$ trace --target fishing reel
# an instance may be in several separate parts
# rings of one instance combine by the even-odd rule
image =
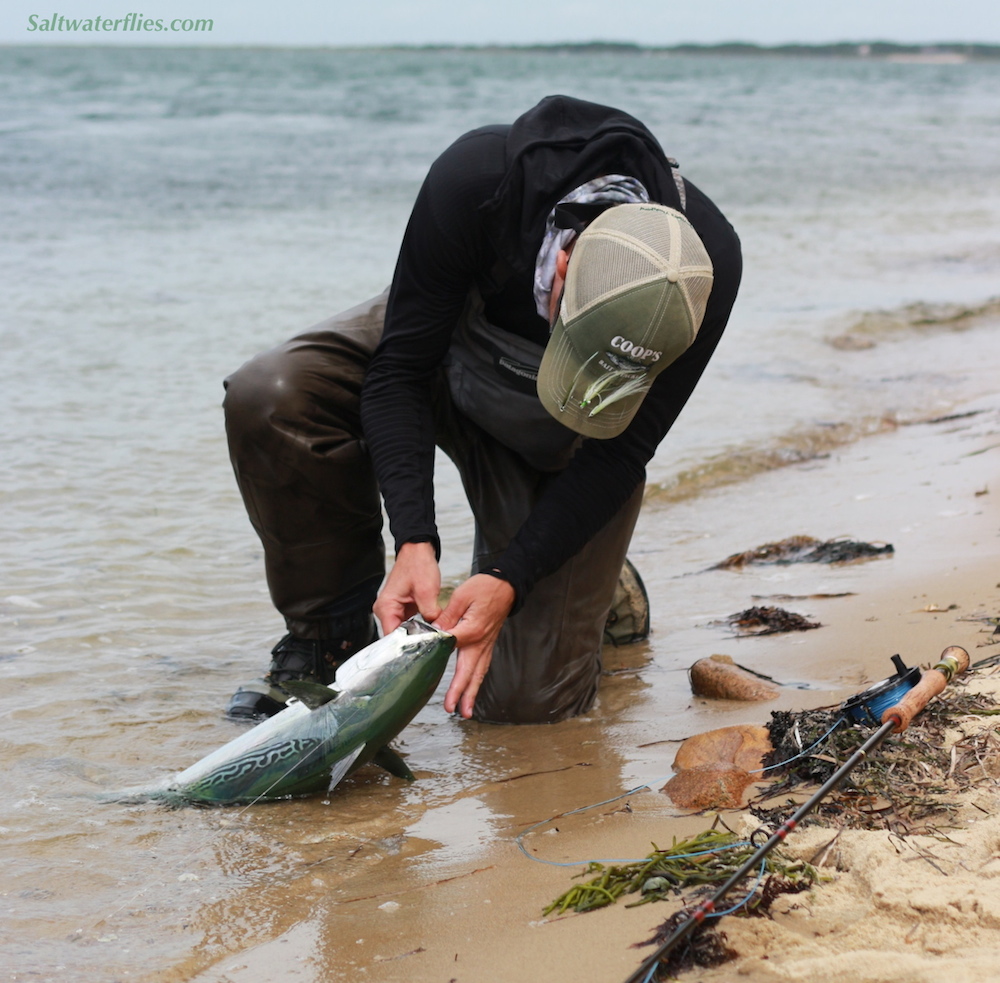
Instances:
[[[853,722],[881,725],[883,713],[900,702],[907,692],[918,684],[922,674],[918,666],[907,668],[900,655],[892,655],[891,660],[896,668],[896,673],[866,690],[852,697],[841,704],[840,710]]]

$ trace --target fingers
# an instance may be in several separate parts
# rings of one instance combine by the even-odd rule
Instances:
[[[458,712],[466,719],[471,718],[476,697],[490,666],[494,644],[514,602],[514,591],[509,583],[488,575],[475,575],[455,590],[447,606],[437,621],[438,626],[454,635],[459,653],[455,674],[446,694],[444,706],[448,713]]]
[[[419,584],[414,591],[414,612],[407,617],[411,617],[418,613],[428,622],[435,622],[440,616],[442,612],[439,602],[439,596],[440,582],[438,577],[434,584]]]
[[[459,712],[464,719],[471,718],[476,698],[488,670],[492,656],[493,642],[488,645],[469,647],[460,652],[455,674],[445,697],[444,704],[447,713]]]
[[[441,612],[438,597],[440,589],[440,574],[433,545],[429,543],[406,543],[401,546],[391,571],[373,607],[373,611],[381,624],[384,633],[390,633],[405,620],[419,614],[429,621],[435,620]]]
[[[408,613],[405,605],[399,603],[396,599],[387,597],[383,592],[373,606],[373,612],[382,627],[383,634],[387,634],[393,631],[405,620],[412,615]]]
[[[515,595],[512,586],[507,582],[491,576],[479,574],[469,578],[453,592],[448,604],[437,620],[440,627],[455,634],[459,648],[484,638],[491,634],[495,638],[513,606]]]

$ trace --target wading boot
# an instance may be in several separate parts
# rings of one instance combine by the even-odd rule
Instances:
[[[272,716],[285,708],[289,695],[280,687],[283,682],[295,680],[307,680],[329,685],[334,679],[338,667],[379,637],[370,611],[332,619],[327,624],[337,632],[328,638],[304,639],[288,633],[271,651],[272,659],[268,672],[262,677],[242,685],[231,697],[226,712],[227,716],[237,719],[257,719]]]
[[[612,605],[605,625],[603,643],[616,646],[628,644],[642,640],[648,637],[650,626],[650,616],[648,595],[640,575],[632,563],[626,559],[617,584]]]

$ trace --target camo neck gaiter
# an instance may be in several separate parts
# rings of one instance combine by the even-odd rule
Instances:
[[[546,230],[536,260],[533,289],[537,313],[548,322],[551,291],[556,269],[556,261],[559,251],[567,246],[577,234],[574,230],[560,228],[555,225],[555,207],[546,219]],[[635,178],[623,175],[613,174],[598,177],[576,188],[559,201],[556,206],[567,203],[591,204],[596,203],[622,204],[650,201],[645,186]]]

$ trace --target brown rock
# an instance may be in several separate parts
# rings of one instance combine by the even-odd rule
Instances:
[[[751,776],[744,770],[731,766],[703,765],[677,773],[661,790],[680,808],[700,810],[712,808],[737,808],[742,805],[743,793],[752,782]]]
[[[674,770],[678,772],[706,766],[721,767],[735,767],[746,772],[754,772],[762,767],[763,759],[772,749],[768,727],[756,725],[736,725],[706,732],[687,739],[678,750],[673,763]]]
[[[677,751],[673,766],[678,773],[662,789],[678,807],[689,809],[736,808],[742,805],[744,792],[755,780],[753,773],[762,767],[763,759],[772,749],[768,727],[756,725],[736,725],[706,732],[687,739]]]
[[[713,655],[695,663],[689,670],[692,692],[696,695],[710,698],[746,701],[764,701],[777,698],[780,688],[776,683],[766,680],[739,666],[728,655]]]

